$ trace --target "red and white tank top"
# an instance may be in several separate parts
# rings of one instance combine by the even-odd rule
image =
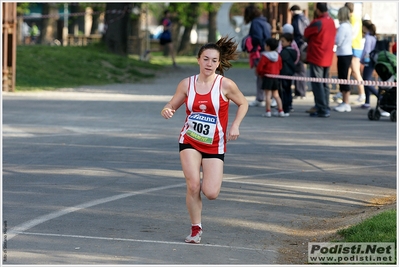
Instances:
[[[189,78],[189,83],[186,101],[186,118],[185,123],[180,134],[179,143],[192,145],[196,149],[201,152],[211,154],[224,154],[226,151],[226,132],[228,121],[228,114],[229,100],[223,95],[221,87],[223,76],[217,75],[210,91],[206,94],[198,94],[196,88],[196,82],[198,75],[194,75]]]

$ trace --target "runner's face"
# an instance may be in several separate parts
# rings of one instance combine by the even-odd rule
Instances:
[[[206,73],[211,74],[215,72],[219,65],[219,53],[217,50],[213,49],[207,49],[202,52],[202,53],[199,59],[198,58],[198,63],[200,67],[200,71]]]

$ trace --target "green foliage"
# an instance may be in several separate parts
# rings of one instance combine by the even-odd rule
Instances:
[[[109,53],[103,45],[97,44],[89,46],[81,47],[43,46],[39,45],[31,46],[17,46],[16,90],[52,90],[65,87],[73,87],[85,85],[101,85],[113,83],[131,83],[154,77],[156,71],[162,69],[161,65],[152,64],[127,57],[124,57]]]
[[[35,3],[31,4],[33,3],[17,3],[17,15],[28,15],[30,12],[29,8],[32,6],[36,5]]]

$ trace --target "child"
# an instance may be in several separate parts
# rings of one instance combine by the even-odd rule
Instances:
[[[298,53],[292,46],[293,39],[293,35],[289,33],[285,33],[281,35],[280,40],[282,47],[280,54],[282,61],[282,68],[280,72],[281,75],[292,76],[295,74],[296,63],[298,55]],[[282,91],[281,91],[284,116],[289,116],[289,113],[292,107],[292,92],[291,90],[292,80],[282,79],[281,82]]]
[[[262,78],[262,89],[264,90],[266,103],[266,112],[261,116],[266,117],[271,117],[271,98],[273,97],[277,103],[278,113],[272,115],[284,117],[284,113],[282,107],[282,103],[278,92],[279,86],[279,79],[266,77],[265,74],[272,74],[279,75],[282,68],[282,61],[280,56],[278,52],[276,51],[278,47],[278,40],[274,38],[270,38],[266,40],[265,51],[261,53],[261,57],[259,62],[256,68],[256,74]]]

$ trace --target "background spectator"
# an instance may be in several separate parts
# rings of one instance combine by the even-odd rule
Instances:
[[[335,42],[336,29],[334,21],[328,14],[328,10],[327,3],[317,3],[315,11],[316,17],[304,31],[304,37],[308,44],[307,61],[309,63],[310,73],[310,77],[319,78],[329,78],[329,72],[334,54],[333,49]],[[330,116],[329,100],[330,90],[329,86],[325,83],[311,82],[315,105],[309,112],[311,117],[323,117],[325,118]]]
[[[305,29],[309,24],[309,20],[303,13],[303,12],[298,5],[293,5],[290,9],[292,16],[292,21],[294,40],[299,48],[305,43],[303,35]],[[306,94],[306,81],[294,81],[295,89],[295,97],[305,98]],[[307,76],[305,64],[299,60],[296,65],[296,68],[294,76],[303,77]]]
[[[346,6],[339,8],[338,14],[338,18],[340,25],[338,29],[337,34],[335,39],[335,43],[337,47],[336,51],[337,59],[338,79],[348,79],[349,69],[351,64],[352,58],[352,27],[350,21],[350,17],[349,10]],[[340,84],[339,89],[342,95],[342,102],[333,110],[340,112],[350,112],[351,108],[349,99],[350,95],[350,85]]]
[[[244,20],[246,24],[251,23],[249,31],[249,35],[252,40],[252,51],[248,52],[257,52],[260,46],[260,52],[264,51],[265,47],[266,40],[271,37],[271,25],[268,23],[266,18],[262,15],[261,10],[253,5],[250,5],[245,8],[244,15]],[[256,99],[248,105],[253,106],[265,106],[264,90],[262,90],[262,79],[257,74],[256,79]],[[254,59],[254,67],[256,68],[259,62],[260,57],[259,59]]]

